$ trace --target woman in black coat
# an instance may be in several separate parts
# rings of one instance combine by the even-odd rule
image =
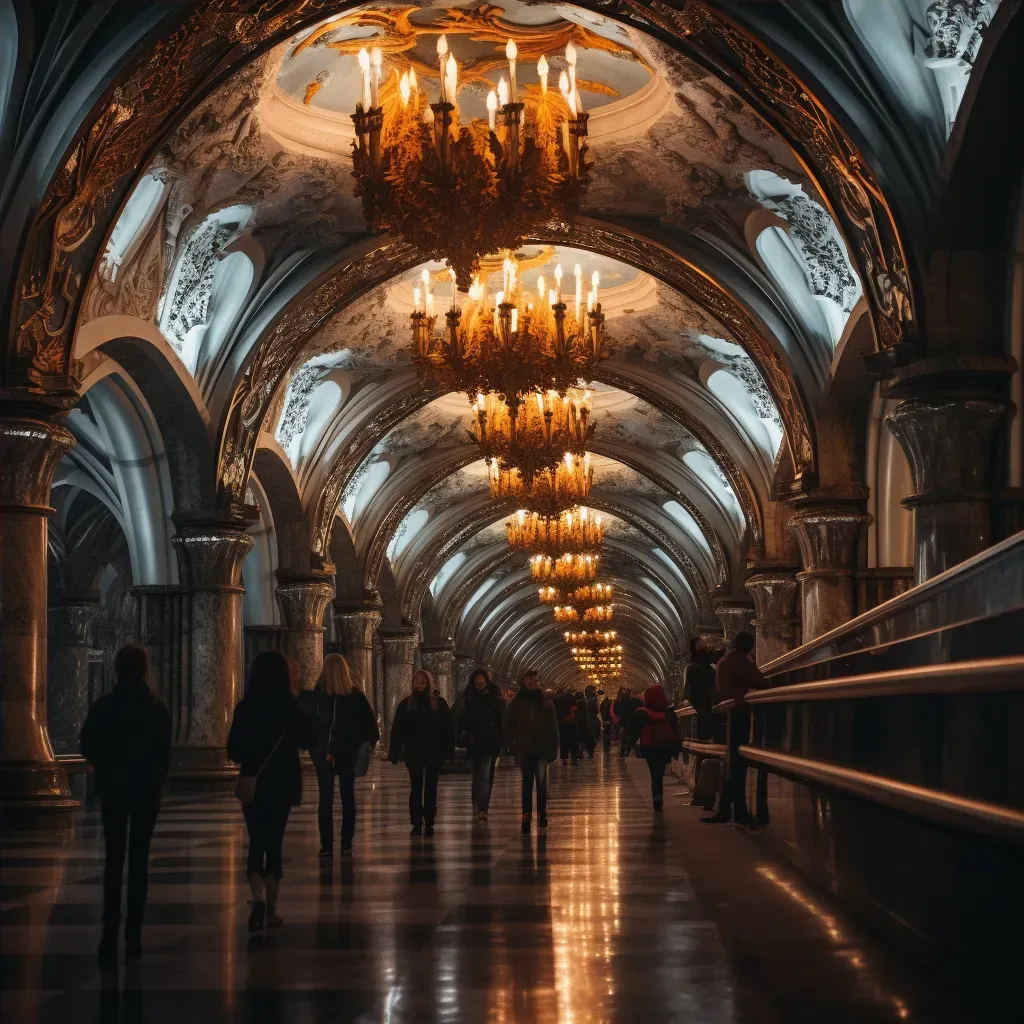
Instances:
[[[442,763],[454,753],[454,735],[449,707],[444,699],[435,692],[432,674],[422,669],[413,674],[412,693],[397,705],[391,731],[389,757],[393,765],[403,760],[409,771],[411,787],[409,806],[412,834],[433,835],[439,773]]]
[[[482,667],[472,673],[463,695],[459,717],[459,732],[471,763],[472,778],[471,789],[473,810],[482,822],[487,820],[490,797],[493,785],[495,762],[501,751],[503,717],[505,705],[500,691]]]
[[[356,819],[355,784],[355,768],[360,749],[363,745],[375,746],[379,738],[379,731],[373,711],[366,697],[353,683],[347,661],[339,654],[330,654],[325,658],[320,678],[311,694],[313,711],[318,722],[319,741],[312,754],[317,773],[319,790],[318,821],[321,844],[320,856],[329,857],[333,852],[333,819],[334,785],[337,777],[342,809],[341,838],[341,853],[351,852]]]
[[[291,691],[289,663],[280,652],[265,651],[257,656],[251,667],[245,695],[236,707],[227,743],[227,757],[239,764],[241,776],[256,777],[254,800],[242,806],[249,837],[249,846],[246,868],[253,896],[253,905],[249,920],[249,931],[261,931],[265,924],[280,925],[276,908],[282,869],[283,838],[290,810],[301,803],[302,785],[299,750],[314,748],[317,738],[315,723]]]

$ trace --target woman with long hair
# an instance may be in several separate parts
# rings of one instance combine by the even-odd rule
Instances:
[[[256,656],[251,667],[244,697],[236,707],[227,743],[227,757],[240,765],[240,778],[255,782],[251,800],[242,804],[249,838],[249,847],[246,867],[253,898],[248,930],[255,932],[282,923],[276,912],[282,869],[284,834],[290,810],[301,803],[302,785],[299,750],[312,748],[317,742],[316,725],[291,690],[291,673],[287,659],[279,652],[265,651]]]
[[[478,667],[471,675],[463,695],[459,715],[459,732],[471,763],[471,796],[474,815],[481,821],[487,820],[494,775],[495,762],[501,751],[502,737],[502,725],[505,703],[497,686],[491,682],[486,670]]]
[[[319,742],[313,753],[319,788],[318,822],[321,845],[320,856],[329,857],[333,852],[333,821],[334,783],[337,778],[342,810],[341,833],[341,853],[351,852],[356,820],[355,779],[356,761],[364,744],[374,747],[380,737],[377,722],[367,698],[353,682],[348,663],[342,655],[334,653],[325,658],[320,677],[312,693],[312,705],[319,724]]]
[[[454,753],[454,735],[448,703],[435,691],[433,677],[430,672],[422,669],[413,674],[411,694],[402,700],[397,707],[391,731],[389,757],[393,765],[403,760],[409,772],[411,787],[409,806],[412,834],[434,835],[438,780],[441,764]]]

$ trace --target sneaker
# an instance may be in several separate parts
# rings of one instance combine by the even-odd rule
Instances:
[[[539,828],[546,829],[548,825],[548,818],[546,814],[539,815],[538,824]]]
[[[423,834],[428,837],[434,835],[434,827],[431,823],[424,826]]]
[[[413,825],[411,828],[410,835],[416,836],[422,834],[422,826],[418,825]]]
[[[264,901],[260,900],[255,900],[252,905],[252,909],[248,921],[248,930],[252,933],[258,932],[263,930],[265,924],[266,914],[266,905]]]

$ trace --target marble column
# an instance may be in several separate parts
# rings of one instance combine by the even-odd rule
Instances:
[[[286,654],[297,662],[302,689],[311,689],[318,679],[323,662],[325,629],[323,625],[324,612],[334,596],[334,586],[330,577],[323,574],[310,574],[299,576],[288,575],[278,572],[275,593],[285,630]]]
[[[348,663],[356,684],[361,688],[373,707],[378,719],[378,726],[383,730],[383,681],[374,679],[374,638],[382,616],[380,606],[372,604],[353,605],[336,602],[334,606],[334,617],[336,630],[342,646],[342,653]]]
[[[800,586],[794,570],[762,567],[748,578],[745,585],[753,598],[756,610],[756,617],[752,623],[755,630],[757,665],[762,666],[793,649],[800,642],[800,622],[798,614],[797,601]]]
[[[752,624],[755,614],[755,609],[753,603],[736,597],[727,597],[716,601],[714,608],[715,615],[721,620],[727,646],[736,634],[741,631],[754,632]]]
[[[379,633],[383,649],[384,663],[383,697],[381,711],[383,723],[382,735],[388,738],[397,704],[410,693],[416,653],[418,648],[418,631],[414,628]]]
[[[234,707],[244,692],[242,601],[244,590],[241,581],[242,565],[254,542],[245,531],[249,523],[240,520],[175,517],[177,534],[173,539],[179,562],[179,580],[187,591],[190,609],[188,692],[180,695],[181,716],[172,754],[172,773],[179,777],[199,780],[231,777],[235,771],[227,765],[224,750]]]
[[[798,541],[803,567],[796,577],[800,585],[800,616],[802,623],[801,643],[807,643],[854,617],[856,613],[856,600],[854,574],[858,564],[861,532],[872,518],[853,504],[836,503],[801,505],[789,524]]]
[[[450,706],[454,704],[455,692],[454,672],[455,654],[454,646],[449,645],[421,646],[421,665],[434,676],[436,687]]]
[[[48,726],[50,738],[55,752],[61,754],[77,754],[79,749],[79,734],[91,701],[89,689],[89,658],[91,627],[99,611],[98,601],[84,596],[78,598],[67,595],[59,605],[50,609],[52,645],[50,653],[48,672]]]
[[[915,581],[919,584],[990,546],[992,542],[992,507],[995,463],[993,452],[995,435],[1011,405],[1002,398],[949,397],[903,399],[884,419],[906,454],[914,480],[915,493],[901,503],[913,512],[915,532]]]
[[[475,660],[472,655],[464,654],[456,654],[454,666],[454,682],[456,695],[463,692],[469,684],[470,677],[476,666]]]
[[[6,820],[30,826],[63,827],[78,804],[71,799],[66,774],[55,760],[47,730],[47,519],[55,513],[49,505],[51,483],[59,461],[76,443],[72,433],[51,419],[25,414],[0,417],[0,814]]]

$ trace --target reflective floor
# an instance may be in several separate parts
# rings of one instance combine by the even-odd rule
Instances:
[[[306,778],[307,803],[293,815],[286,841],[281,929],[253,939],[245,931],[248,892],[242,872],[245,842],[236,803],[228,796],[167,797],[154,842],[144,962],[103,982],[93,960],[100,922],[102,841],[95,813],[84,813],[71,839],[6,836],[0,849],[0,924],[4,1024],[20,1021],[524,1022],[595,1024],[599,1022],[853,1022],[965,1020],[930,983],[867,942],[794,873],[767,858],[759,841],[733,828],[700,826],[682,785],[668,783],[665,818],[651,815],[644,764],[600,757],[596,762],[552,769],[551,828],[527,839],[518,833],[518,773],[499,768],[489,824],[471,822],[468,775],[442,776],[437,834],[432,841],[408,836],[405,770],[378,764],[359,785],[360,820],[353,858],[327,865],[319,862],[312,779]]]

